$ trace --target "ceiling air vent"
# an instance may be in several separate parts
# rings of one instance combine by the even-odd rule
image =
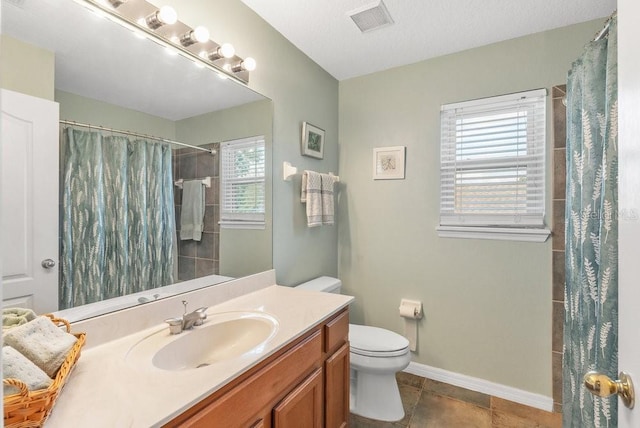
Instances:
[[[375,4],[371,4],[350,12],[348,14],[354,22],[363,33],[388,26],[389,25],[393,24],[393,20],[382,0]]]

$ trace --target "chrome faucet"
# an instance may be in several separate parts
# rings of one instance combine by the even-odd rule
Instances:
[[[168,319],[164,321],[169,324],[170,334],[178,334],[185,330],[191,329],[195,326],[202,325],[203,321],[207,318],[206,310],[209,308],[205,307],[201,307],[192,312],[187,313],[187,308],[188,302],[184,300],[181,302],[184,306],[184,314],[180,317]]]

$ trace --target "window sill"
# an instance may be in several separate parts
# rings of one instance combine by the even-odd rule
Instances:
[[[552,232],[548,229],[507,228],[493,227],[448,226],[440,226],[436,228],[439,237],[446,238],[478,239],[501,240],[544,243]]]
[[[237,229],[258,230],[264,230],[266,227],[264,221],[220,221],[219,224],[221,229]]]

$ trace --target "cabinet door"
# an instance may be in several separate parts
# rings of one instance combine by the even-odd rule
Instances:
[[[325,375],[326,379],[325,388],[325,416],[327,428],[336,428],[347,427],[350,415],[349,410],[350,365],[349,356],[350,355],[349,344],[345,343],[342,347],[327,359],[325,365]]]
[[[322,428],[323,414],[323,387],[322,368],[319,368],[308,377],[276,406],[273,411],[274,428]]]

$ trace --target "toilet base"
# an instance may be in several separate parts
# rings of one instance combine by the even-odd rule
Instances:
[[[404,418],[405,414],[402,403],[399,390],[395,376],[395,373],[390,373],[382,374],[363,372],[351,369],[351,380],[350,409],[351,413],[367,418],[376,420],[392,422],[398,421]]]

